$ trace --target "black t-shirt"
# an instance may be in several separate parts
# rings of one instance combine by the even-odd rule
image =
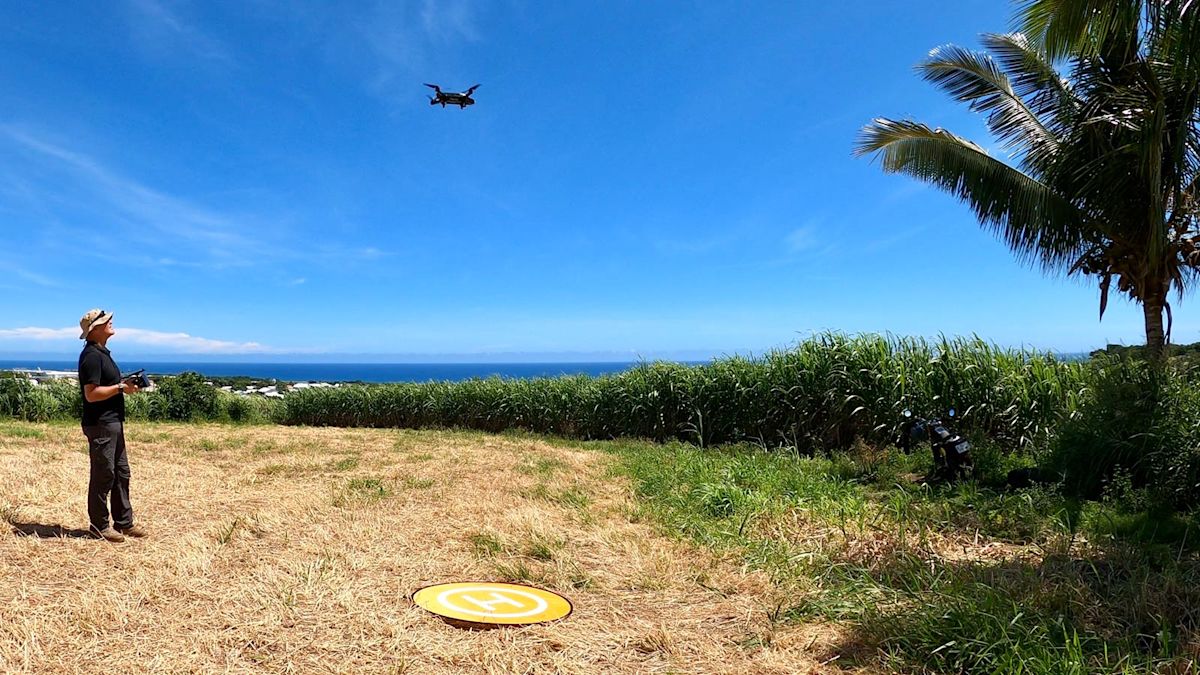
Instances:
[[[118,384],[121,380],[119,368],[106,347],[89,341],[80,354],[78,366],[78,376],[81,396],[87,384],[106,386]],[[88,402],[85,395],[83,401],[82,426],[93,426],[106,423],[123,422],[125,417],[125,404],[123,392],[99,402]]]

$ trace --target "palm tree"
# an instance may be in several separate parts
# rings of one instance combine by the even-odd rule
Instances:
[[[1100,318],[1104,316],[1111,284],[1143,307],[1147,348],[1152,359],[1161,359],[1171,326],[1170,290],[1181,295],[1200,270],[1200,0],[1022,0],[1017,14],[1022,32],[983,35],[986,54],[952,46],[938,47],[917,67],[920,75],[985,117],[988,127],[1011,157],[1011,163],[989,155],[982,147],[950,132],[908,120],[877,119],[862,130],[854,153],[880,157],[885,171],[909,174],[955,195],[971,207],[982,225],[998,234],[1022,262],[1039,266],[1046,272],[1095,277],[1100,291]]]

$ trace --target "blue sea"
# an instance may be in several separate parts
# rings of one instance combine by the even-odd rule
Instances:
[[[266,380],[336,382],[340,381],[391,382],[457,381],[478,377],[533,378],[581,374],[595,376],[625,371],[637,365],[633,362],[559,363],[251,363],[181,362],[144,362],[122,359],[118,361],[123,373],[144,369],[150,374],[169,375],[192,371],[211,377],[244,376]],[[33,369],[75,371],[78,362],[69,361],[26,359],[22,360],[0,360],[0,370]]]

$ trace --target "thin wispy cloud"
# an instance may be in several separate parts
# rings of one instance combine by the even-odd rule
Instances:
[[[432,52],[452,43],[479,41],[481,36],[478,6],[471,0],[423,0],[420,5],[410,2],[378,2],[357,24],[355,40],[367,46],[372,61],[368,78],[369,87],[378,94],[391,97],[396,86],[402,86],[407,90],[414,80],[427,81]]]
[[[24,267],[8,261],[0,260],[0,271],[9,276],[40,286],[51,288],[58,288],[63,287],[61,283],[43,274],[29,270]]]
[[[263,353],[277,351],[256,342],[237,342],[205,338],[181,332],[173,333],[131,328],[125,328],[120,331],[123,338],[134,344],[164,348],[185,353]]]
[[[49,160],[53,160],[79,177],[81,186],[87,188],[126,216],[163,233],[201,242],[226,245],[244,243],[245,239],[233,232],[233,224],[224,217],[155,190],[121,175],[91,158],[38,137],[26,130],[7,125],[0,128],[8,138]]]
[[[157,56],[176,54],[183,50],[204,60],[232,64],[234,60],[228,48],[220,41],[202,29],[197,22],[184,19],[178,9],[160,0],[127,0],[126,5],[133,34],[143,48],[152,51]]]
[[[61,204],[68,201],[73,208],[85,207],[92,213],[91,222],[106,221],[118,227],[125,246],[136,245],[151,251],[165,251],[169,255],[147,256],[146,263],[168,265],[199,263],[210,266],[249,266],[280,254],[280,248],[241,234],[244,229],[257,229],[251,219],[242,219],[221,213],[154,189],[115,170],[88,155],[65,147],[27,129],[11,125],[0,125],[0,138],[7,139],[53,171],[40,186],[26,188],[42,190],[44,204]],[[78,191],[68,198],[63,193]]]
[[[884,203],[892,203],[905,200],[913,196],[929,191],[931,187],[926,183],[912,179],[906,179],[903,184],[888,192],[881,201]]]
[[[413,29],[413,22],[406,16],[405,5],[401,3],[384,3],[376,6],[369,17],[364,18],[359,26],[360,34],[375,60],[371,84],[377,88],[388,85],[400,74],[406,75],[419,69],[423,62],[424,50],[421,44],[421,35]]]
[[[791,232],[785,237],[784,242],[788,251],[795,253],[806,251],[815,248],[819,243],[815,225],[809,224],[796,229]]]
[[[477,12],[474,1],[466,0],[423,0],[421,11],[422,24],[427,36],[446,41],[464,39],[474,41],[480,38],[477,22]]]
[[[771,257],[755,261],[754,265],[758,268],[777,268],[790,267],[799,263],[806,263],[835,253],[838,249],[838,243],[830,240],[824,224],[824,218],[814,216],[802,225],[791,230],[780,239],[772,239]]]
[[[706,236],[702,236],[686,239],[661,239],[654,242],[655,247],[665,253],[690,255],[703,254],[726,249],[744,238],[740,232],[725,232]]]
[[[928,228],[924,225],[917,226],[895,231],[889,235],[870,239],[864,246],[864,250],[873,252],[884,250],[893,250],[896,245],[920,234]]]
[[[190,354],[224,354],[279,353],[280,350],[254,342],[239,342],[201,337],[182,332],[167,332],[135,328],[120,327],[117,333],[122,343],[160,349],[166,351]],[[74,340],[79,338],[79,329],[74,327],[65,328],[21,327],[20,328],[0,329],[0,340],[51,341]]]
[[[6,143],[17,151],[17,164],[38,169],[28,172],[21,190],[22,209],[38,213],[39,221],[54,223],[60,234],[56,239],[85,246],[96,258],[135,264],[142,268],[179,269],[218,274],[233,269],[302,276],[301,267],[341,268],[348,264],[373,264],[394,256],[394,252],[370,245],[330,243],[295,236],[295,216],[227,212],[158,190],[87,154],[22,125],[0,124],[0,151]],[[46,287],[59,285],[54,279],[26,269],[14,270],[15,278]],[[0,258],[0,271],[7,263]]]
[[[74,338],[78,338],[79,332],[78,328],[63,328],[21,327],[22,328],[0,329],[0,339],[21,339],[41,341],[46,340],[58,340]]]

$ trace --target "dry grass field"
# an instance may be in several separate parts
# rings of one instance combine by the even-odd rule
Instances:
[[[781,600],[765,577],[659,534],[639,518],[626,481],[612,475],[610,455],[527,439],[469,433],[130,423],[127,433],[133,477],[131,491],[138,522],[151,530],[151,538],[112,544],[86,537],[87,448],[77,426],[0,422],[0,623],[0,672],[77,673],[186,672],[405,673],[790,673],[830,671],[831,629],[817,625],[777,631],[768,616]],[[530,627],[471,632],[452,627],[413,605],[408,597],[422,585],[459,580],[517,581],[543,586],[571,598],[576,612],[561,622]]]

